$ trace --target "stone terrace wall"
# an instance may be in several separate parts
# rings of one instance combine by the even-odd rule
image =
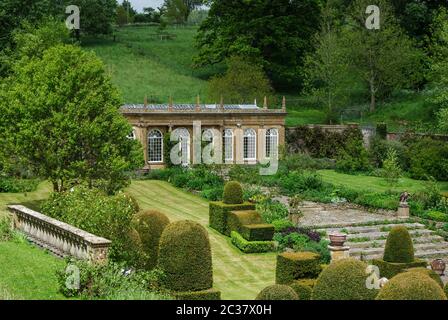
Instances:
[[[9,205],[7,209],[12,213],[13,217],[14,228],[22,232],[34,243],[53,252],[53,253],[62,257],[71,256],[80,259],[87,260],[93,263],[103,263],[107,260],[108,249],[112,241],[94,235],[70,225],[52,218],[21,205]]]

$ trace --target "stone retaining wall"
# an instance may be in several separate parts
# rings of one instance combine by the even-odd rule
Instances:
[[[35,211],[21,205],[9,205],[7,209],[12,213],[14,228],[22,232],[34,243],[48,250],[61,257],[71,256],[80,259],[87,260],[93,263],[103,263],[107,261],[108,249],[112,241],[94,235],[63,222],[57,220]]]

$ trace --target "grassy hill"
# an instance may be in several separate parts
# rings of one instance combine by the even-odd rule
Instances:
[[[192,61],[197,52],[195,45],[195,37],[198,27],[168,27],[164,32],[174,36],[169,40],[162,40],[157,34],[157,27],[141,26],[132,26],[118,29],[114,40],[110,37],[106,38],[86,40],[83,45],[86,50],[92,50],[105,62],[114,82],[121,91],[124,103],[143,103],[145,94],[152,103],[167,103],[171,95],[176,103],[195,103],[198,93],[203,101],[214,103],[207,98],[207,80],[212,76],[225,70],[223,65],[203,68],[194,68]],[[434,111],[427,102],[425,93],[404,92],[378,105],[377,111],[373,113],[358,111],[368,109],[368,105],[348,107],[355,110],[344,113],[340,119],[344,122],[356,122],[365,124],[380,122],[387,122],[391,130],[397,130],[407,123],[421,122],[434,123]],[[326,117],[325,113],[314,100],[289,92],[287,99],[288,116],[286,120],[287,126],[294,126],[306,124],[320,124],[325,123]],[[285,93],[278,93],[280,97]]]

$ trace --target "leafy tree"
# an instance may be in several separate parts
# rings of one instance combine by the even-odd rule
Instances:
[[[326,107],[328,119],[331,123],[336,116],[336,111],[347,104],[349,99],[349,93],[354,87],[354,81],[350,67],[350,63],[347,50],[343,42],[340,37],[340,28],[337,23],[336,12],[328,3],[322,12],[321,31],[317,33],[314,41],[315,51],[307,56],[305,60],[306,88],[315,96],[321,99]]]
[[[347,45],[352,49],[350,55],[351,60],[361,78],[369,89],[370,101],[370,111],[374,111],[376,106],[377,97],[384,97],[391,93],[394,89],[406,88],[417,82],[422,73],[421,64],[422,55],[420,51],[414,47],[414,42],[402,31],[398,25],[390,7],[385,0],[356,0],[351,9],[351,20],[349,25],[342,31]],[[367,16],[365,12],[367,5],[377,4],[381,9],[380,22],[380,30],[369,30],[365,26]]]
[[[182,24],[186,22],[186,17],[188,17],[187,10],[188,10],[183,0],[165,0],[166,13],[165,14],[168,20],[174,23],[178,24]]]
[[[268,96],[270,101],[274,100],[272,87],[261,66],[247,61],[240,57],[232,57],[227,60],[228,69],[225,75],[212,78],[209,82],[208,94],[210,100],[217,102],[221,101],[221,97],[228,103],[246,103],[251,102],[255,99],[260,102],[263,101],[264,96]]]
[[[113,24],[116,20],[117,16],[117,4],[116,0],[64,0],[66,5],[77,5],[80,9],[80,33],[87,35],[107,35],[113,33]]]
[[[229,57],[234,56],[260,59],[268,76],[276,88],[292,88],[296,89],[302,85],[302,73],[304,55],[312,49],[312,37],[318,30],[320,14],[320,0],[266,0],[254,1],[232,0],[216,0],[211,2],[208,18],[201,25],[198,32],[197,41],[199,53],[195,60],[195,64],[199,66],[219,63]]]
[[[383,162],[383,176],[386,181],[389,185],[391,187],[392,187],[397,184],[398,180],[401,176],[402,175],[402,171],[399,165],[398,160],[397,152],[392,148],[389,148],[387,152],[387,156]]]
[[[26,59],[14,65],[14,73],[3,86],[0,94],[3,98],[0,102],[0,124],[2,145],[10,148],[9,152],[13,153],[23,160],[37,173],[53,183],[54,190],[60,192],[66,190],[73,183],[87,182],[90,187],[100,187],[110,193],[124,186],[127,181],[125,172],[142,165],[142,153],[137,142],[126,137],[132,129],[126,120],[119,112],[120,100],[117,92],[106,74],[102,62],[92,53],[70,45],[57,45],[45,51],[41,58]]]
[[[116,21],[119,27],[121,27],[126,24],[129,23],[128,18],[127,12],[123,6],[118,6],[117,9],[117,14]]]

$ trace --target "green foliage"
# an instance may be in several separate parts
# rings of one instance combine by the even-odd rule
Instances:
[[[281,232],[286,229],[289,228],[294,227],[294,225],[290,220],[284,219],[278,219],[280,220],[276,220],[272,221],[272,225],[274,226],[275,232]]]
[[[0,192],[11,193],[27,192],[31,192],[36,190],[39,183],[39,180],[35,179],[19,179],[4,177],[0,177]]]
[[[430,269],[422,267],[418,267],[420,268],[411,268],[404,271],[407,272],[416,272],[424,274],[428,276],[438,283],[441,288],[445,287],[444,286],[444,284],[440,276],[434,271]]]
[[[91,264],[85,261],[68,259],[63,269],[57,270],[56,274],[59,285],[59,291],[67,297],[73,297],[92,300],[166,300],[170,298],[163,290],[161,286],[164,279],[164,274],[159,270],[154,270],[150,272],[144,271],[132,271],[128,274],[124,274],[127,270],[124,265],[111,262],[105,265]],[[71,277],[73,277],[73,268],[78,268],[79,272],[79,288],[69,288],[66,284],[71,282]]]
[[[367,264],[361,261],[353,259],[343,259],[332,262],[329,266],[325,268],[319,276],[313,289],[312,300],[373,300],[377,294],[377,290],[374,289],[370,290],[366,287],[366,274]]]
[[[275,86],[296,88],[301,79],[300,73],[305,53],[312,48],[311,39],[317,29],[320,12],[319,2],[309,0],[298,2],[292,2],[283,0],[265,1],[267,2],[230,0],[231,1],[212,1],[210,8],[208,18],[204,21],[199,29],[197,39],[197,45],[200,51],[195,63],[201,65],[214,64],[222,61],[226,58],[236,55],[259,60],[261,65],[265,66],[266,72]]]
[[[276,103],[274,93],[269,81],[264,72],[262,66],[252,63],[240,57],[232,57],[227,60],[227,72],[222,76],[215,76],[209,81],[208,94],[209,101],[221,102],[221,97],[226,103],[243,104],[252,103],[254,99],[255,99],[261,103],[265,96],[268,97],[268,101],[271,105]]]
[[[188,16],[187,6],[185,5],[185,1],[181,0],[165,0],[164,6],[165,4],[166,10],[165,15],[168,20],[172,23],[180,24],[185,23]]]
[[[0,217],[0,242],[7,241],[12,241],[18,243],[22,242],[26,242],[26,238],[23,234],[16,230],[12,228],[12,219],[8,216],[4,216],[6,217]]]
[[[268,241],[272,240],[274,233],[274,226],[270,224],[258,223],[260,224],[244,224],[240,226],[239,231],[240,233],[246,240],[251,241]]]
[[[448,300],[443,290],[437,282],[421,272],[406,272],[393,277],[381,290],[375,300]]]
[[[293,171],[287,175],[280,177],[279,185],[281,189],[281,191],[288,195],[292,195],[303,192],[310,189],[317,190],[321,190],[324,186],[322,179],[317,173],[313,172],[303,172]]]
[[[131,222],[134,214],[136,213],[133,201],[125,193],[120,193],[114,196],[109,196],[97,189],[89,189],[82,186],[78,186],[69,191],[58,193],[53,193],[48,200],[43,203],[41,208],[44,214],[101,237],[111,240],[112,244],[109,253],[109,257],[112,261],[119,262],[126,262],[131,265],[139,264],[141,260],[140,244],[133,241],[132,228]]]
[[[362,139],[353,139],[349,141],[344,149],[340,150],[336,164],[336,169],[341,172],[348,173],[354,173],[358,172],[367,171],[370,169],[370,165],[367,151],[363,145]]]
[[[230,236],[230,230],[227,224],[228,216],[231,211],[244,210],[255,210],[255,205],[251,203],[246,203],[233,205],[225,204],[222,202],[209,202],[209,223],[210,227],[220,232],[221,233]]]
[[[160,239],[158,267],[163,270],[166,276],[165,283],[167,289],[175,291],[196,291],[210,289],[213,285],[213,276],[211,251],[208,233],[202,225],[192,221],[186,220],[172,223],[165,228]]]
[[[399,141],[393,140],[392,141],[388,140],[380,139],[376,137],[372,140],[369,152],[371,161],[373,162],[374,166],[379,168],[383,167],[383,163],[386,159],[389,150],[393,150],[396,154],[398,164],[401,169],[406,170],[409,168],[410,163],[410,155],[408,149],[404,144]]]
[[[224,188],[223,197],[223,202],[226,204],[242,204],[243,202],[243,193],[242,188],[240,183],[236,181],[230,181],[225,184]]]
[[[195,301],[200,300],[205,301],[203,300],[208,301],[221,300],[221,292],[215,289],[212,288],[210,289],[198,291],[184,292],[177,292],[173,293],[174,297],[178,300],[186,300],[191,301],[189,300]]]
[[[376,126],[376,137],[380,140],[386,140],[387,138],[388,131],[387,127],[387,123],[377,123]]]
[[[431,220],[442,222],[448,222],[448,214],[439,211],[431,210],[426,213],[424,217]]]
[[[419,179],[425,179],[429,176],[431,176],[438,180],[448,181],[448,146],[446,142],[436,140],[429,138],[424,138],[410,145],[409,149],[410,159],[410,173],[412,178]]]
[[[152,210],[137,213],[133,218],[133,226],[138,233],[140,237],[141,242],[143,251],[145,254],[145,261],[146,259],[145,267],[148,271],[156,267],[158,258],[158,251],[160,238],[164,229],[170,222],[167,216],[162,213]]]
[[[34,59],[15,65],[13,76],[9,79],[4,100],[0,101],[0,109],[3,115],[0,124],[2,131],[2,142],[7,146],[8,150],[22,159],[39,175],[52,181],[55,191],[61,192],[68,189],[71,183],[87,182],[91,186],[97,186],[109,193],[117,191],[128,183],[127,171],[140,167],[144,163],[140,145],[137,141],[126,138],[131,129],[128,122],[119,112],[120,100],[116,91],[105,72],[102,62],[91,53],[70,45],[58,45],[45,51],[41,59]]]
[[[314,286],[316,281],[316,279],[301,279],[299,280],[293,281],[293,283],[289,286],[296,292],[297,296],[298,294],[299,300],[311,300],[312,292]]]
[[[407,269],[414,268],[426,268],[427,262],[423,260],[415,259],[414,261],[407,263],[395,263],[389,262],[379,259],[374,259],[371,263],[379,267],[381,277],[385,277],[390,279],[398,274],[403,272]]]
[[[386,158],[383,162],[383,178],[386,180],[390,187],[392,187],[396,185],[398,181],[402,174],[402,171],[398,163],[398,160],[397,153],[394,149],[390,148],[387,152]]]
[[[255,300],[299,300],[299,298],[295,291],[289,286],[276,284],[277,285],[272,285],[262,290],[257,296]]]
[[[385,247],[383,260],[387,262],[398,263],[410,263],[414,261],[414,249],[412,239],[406,227],[402,226],[396,226],[391,229],[388,235]]]
[[[232,231],[231,234],[231,243],[240,250],[244,253],[258,253],[271,252],[275,250],[275,242],[271,241],[249,241],[242,237],[238,232]]]
[[[256,210],[262,215],[262,220],[267,223],[271,223],[276,220],[287,218],[289,212],[287,207],[282,203],[278,201],[273,200],[269,197],[260,197],[256,203]]]
[[[319,254],[314,253],[310,252],[287,252],[279,254],[277,257],[276,274],[276,284],[291,284],[294,280],[303,279],[312,279],[317,278],[322,270],[320,263],[320,258]]]

